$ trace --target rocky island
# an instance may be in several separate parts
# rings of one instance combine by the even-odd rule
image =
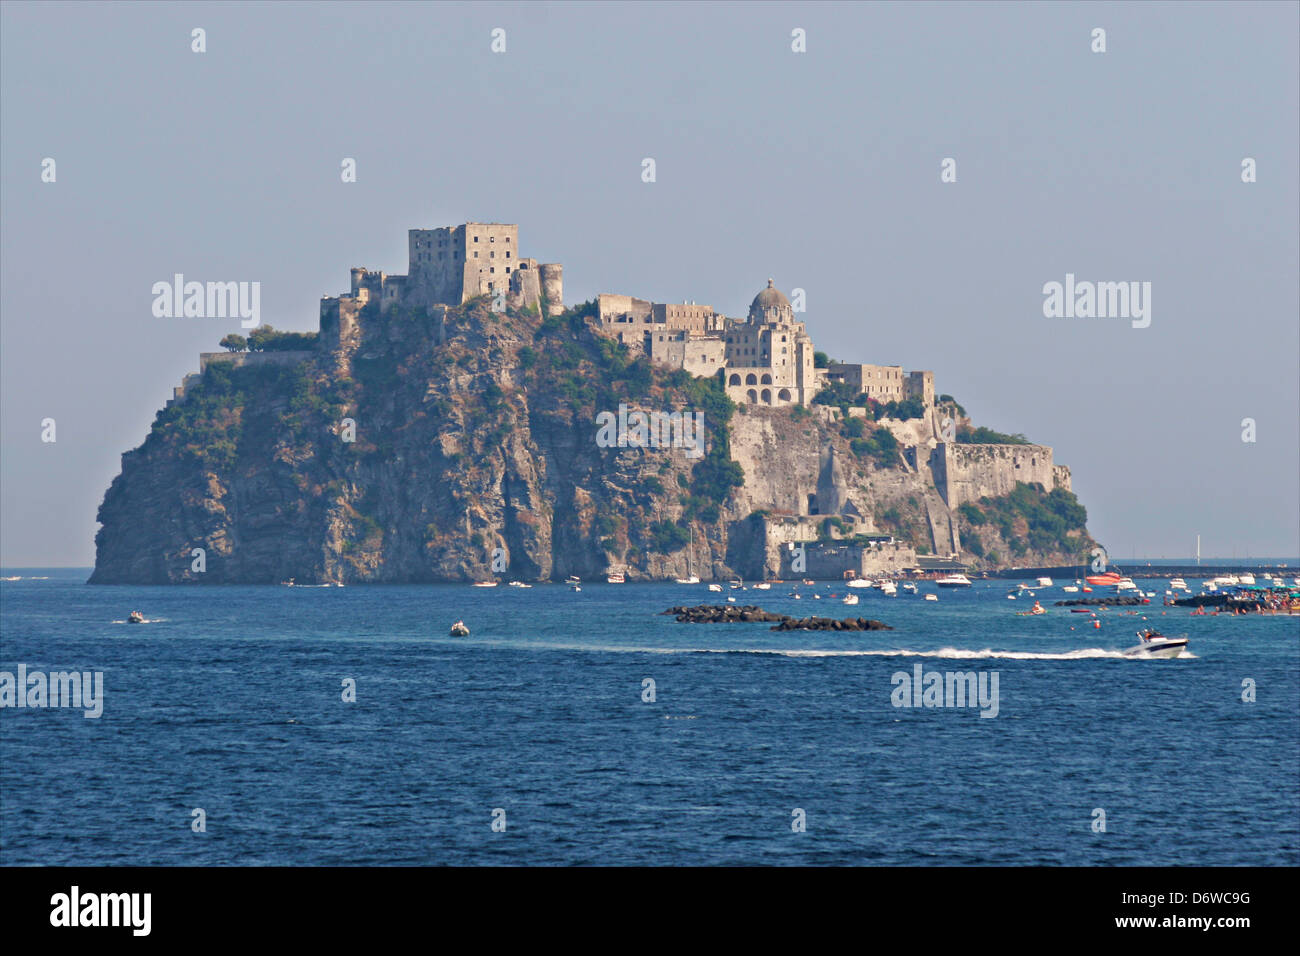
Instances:
[[[1051,448],[975,426],[955,398],[935,394],[933,373],[834,361],[816,350],[793,304],[769,279],[741,320],[696,303],[666,304],[612,294],[566,309],[561,266],[519,257],[517,225],[471,223],[410,231],[407,276],[353,268],[349,293],[321,299],[319,332],[230,334],[176,390],[140,446],[126,454],[99,510],[93,583],[441,582],[506,577],[523,580],[593,579],[621,571],[627,579],[813,577],[891,573],[909,569],[1077,563],[1094,545],[1065,467],[1055,464]]]

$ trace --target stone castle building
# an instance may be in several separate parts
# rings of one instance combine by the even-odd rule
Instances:
[[[548,316],[563,312],[563,265],[542,263],[520,255],[517,224],[469,222],[458,226],[408,230],[408,274],[392,275],[359,267],[352,268],[350,292],[334,297],[321,297],[320,334],[326,344],[337,344],[355,335],[357,316],[367,305],[378,301],[383,311],[395,307],[424,309],[458,305],[480,295],[501,295],[509,307],[544,308]]]
[[[824,369],[815,367],[813,343],[803,323],[796,320],[790,301],[768,279],[768,285],[755,296],[745,321],[728,318],[706,304],[659,304],[625,295],[599,294],[596,308],[601,327],[619,342],[646,355],[657,364],[684,369],[700,377],[722,374],[729,397],[736,402],[768,406],[811,405],[816,394],[828,384],[843,382],[880,403],[918,397],[928,410],[934,407],[933,372],[925,371],[905,373],[901,366],[831,363]]]

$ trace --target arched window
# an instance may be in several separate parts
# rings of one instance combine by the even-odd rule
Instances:
[[[770,374],[763,374],[761,382],[763,384],[772,384],[772,379]]]
[[[755,374],[750,373],[746,376],[745,385],[751,385],[758,384],[757,378]]]
[[[762,403],[771,405],[771,393],[770,389],[763,389],[761,395]]]
[[[737,386],[742,384],[739,374],[732,374],[727,384]]]
[[[758,398],[755,389],[749,389],[747,393],[747,398],[750,403],[757,403]]]
[[[790,401],[792,397],[790,391],[787,389],[781,389],[778,395],[778,399],[782,401]]]

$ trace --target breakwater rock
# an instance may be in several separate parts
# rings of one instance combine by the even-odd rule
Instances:
[[[771,629],[779,631],[802,630],[851,631],[891,630],[893,628],[877,620],[860,618],[849,618],[840,620],[828,618],[811,617],[802,619],[788,618]]]
[[[1055,602],[1055,606],[1136,606],[1150,604],[1150,599],[1142,597],[1117,596],[1113,597],[1063,600]]]
[[[815,617],[798,619],[785,615],[772,613],[752,605],[702,605],[694,607],[676,606],[661,613],[675,616],[678,622],[699,623],[756,623],[777,622],[772,630],[786,631],[795,630],[858,631],[891,630],[890,626],[876,620],[861,618],[838,619]]]
[[[677,622],[702,623],[732,623],[779,622],[789,619],[786,615],[774,614],[752,605],[701,605],[693,607],[679,606],[668,609],[663,614],[676,616]]]

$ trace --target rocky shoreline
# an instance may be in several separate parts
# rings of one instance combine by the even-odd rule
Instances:
[[[695,607],[678,606],[660,613],[675,616],[678,622],[693,623],[760,623],[777,622],[771,630],[787,631],[794,630],[859,631],[892,630],[889,626],[877,620],[858,618],[839,619],[816,617],[798,619],[787,615],[772,613],[753,605],[700,605]]]

